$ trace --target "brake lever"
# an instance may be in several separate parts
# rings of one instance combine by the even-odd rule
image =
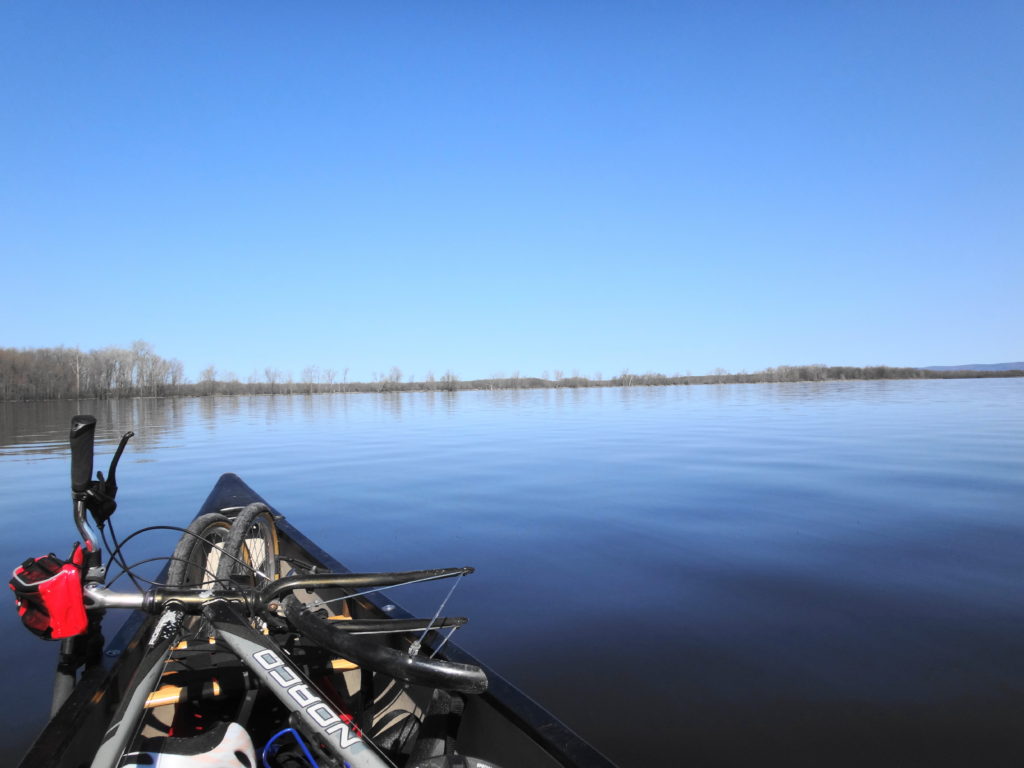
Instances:
[[[97,471],[97,481],[93,483],[87,493],[86,504],[101,529],[117,508],[115,499],[118,488],[116,481],[116,469],[121,456],[128,442],[134,435],[134,431],[127,431],[122,437],[111,461],[107,478],[103,475],[102,471]]]
[[[98,477],[103,485],[103,493],[112,500],[116,497],[118,487],[116,481],[116,471],[118,463],[125,448],[128,442],[135,434],[133,431],[128,431],[122,435],[118,446],[112,458],[107,477],[104,481],[101,473],[98,473]]]

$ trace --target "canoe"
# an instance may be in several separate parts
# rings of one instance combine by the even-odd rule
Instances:
[[[485,693],[461,697],[461,716],[452,711],[445,716],[450,726],[454,716],[458,723],[447,732],[459,754],[471,755],[505,768],[616,768],[610,761],[550,713],[490,668],[450,641],[442,646],[436,656],[455,662],[482,667],[489,681]],[[48,723],[19,764],[25,768],[78,768],[89,764],[141,658],[158,617],[135,610],[105,648],[102,664],[86,669],[69,697]],[[281,557],[315,565],[321,570],[347,574],[350,570],[303,534],[235,474],[225,474],[220,478],[196,516],[257,502],[267,504],[275,516]],[[404,619],[413,618],[389,596],[368,594],[351,600],[354,619]],[[356,683],[376,692],[388,688],[389,679],[381,679],[383,672],[363,672],[355,674]],[[421,691],[419,686],[401,686],[421,710],[429,714],[431,690]]]

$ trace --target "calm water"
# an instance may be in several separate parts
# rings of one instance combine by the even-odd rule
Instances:
[[[0,405],[0,517],[9,533],[0,544],[0,557],[11,569],[27,555],[68,550],[76,535],[70,517],[66,439],[70,417],[78,410],[98,416],[102,468],[120,431],[138,432],[120,468],[119,530],[191,518],[222,471],[236,471],[302,529],[355,570],[398,569],[474,564],[480,571],[462,584],[449,611],[473,618],[457,639],[555,712],[621,765],[906,765],[1021,764],[1024,756],[1024,379],[724,386],[440,394],[301,396]],[[22,631],[11,604],[0,615],[6,657],[4,752],[22,751],[45,717],[55,648]],[[154,533],[130,552],[134,559],[170,552],[172,536]],[[413,610],[430,610],[432,595],[395,595]]]

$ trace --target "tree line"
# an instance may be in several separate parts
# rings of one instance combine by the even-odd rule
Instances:
[[[0,348],[0,400],[31,400],[176,395],[188,386],[183,364],[178,360],[162,358],[155,353],[151,345],[143,341],[135,341],[129,349],[110,347],[84,352],[76,348],[63,347],[30,349]]]
[[[67,347],[28,349],[0,348],[0,400],[98,399],[149,396],[196,396],[226,394],[306,394],[360,392],[399,392],[645,386],[860,380],[982,378],[1024,376],[1024,371],[943,371],[883,366],[860,367],[813,365],[774,367],[752,373],[731,373],[719,368],[705,375],[620,372],[617,376],[605,378],[600,374],[590,377],[558,370],[537,377],[521,376],[518,372],[484,379],[463,380],[450,370],[436,376],[432,372],[418,380],[395,367],[364,382],[348,381],[348,370],[307,366],[297,380],[289,373],[268,367],[241,380],[233,373],[219,373],[214,365],[206,367],[195,382],[186,379],[181,361],[159,357],[148,342],[136,341],[129,348],[107,347],[86,352]]]

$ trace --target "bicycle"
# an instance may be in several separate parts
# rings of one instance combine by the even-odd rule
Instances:
[[[484,693],[489,675],[477,664],[438,657],[451,632],[467,623],[464,617],[441,617],[447,596],[431,619],[365,615],[365,595],[395,586],[462,577],[474,572],[470,567],[369,574],[325,572],[293,551],[281,552],[276,512],[260,500],[201,514],[184,530],[165,571],[165,579],[143,587],[137,564],[128,564],[122,547],[141,532],[173,526],[150,526],[118,542],[111,528],[110,562],[137,586],[135,592],[113,591],[103,559],[106,525],[116,508],[116,468],[132,432],[122,436],[106,477],[100,472],[92,479],[95,418],[78,415],[72,422],[70,442],[73,516],[84,543],[76,546],[67,562],[52,555],[26,560],[11,579],[24,623],[39,635],[62,640],[52,710],[58,713],[75,689],[77,673],[102,664],[101,616],[109,609],[134,609],[156,617],[138,662],[90,763],[93,768],[112,768],[149,765],[203,765],[256,767],[257,754],[265,767],[370,768],[496,768],[489,760],[465,757],[437,721],[456,715],[461,697]],[[390,683],[372,700],[377,675]]]

